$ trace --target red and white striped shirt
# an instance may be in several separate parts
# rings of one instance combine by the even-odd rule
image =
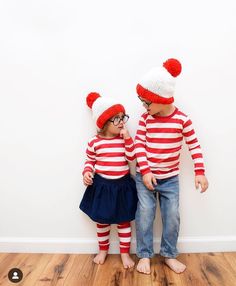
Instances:
[[[103,138],[96,134],[90,141],[89,140],[86,152],[87,158],[84,169],[83,174],[88,171],[97,173],[103,177],[109,179],[117,179],[122,177],[129,173],[129,168],[128,161],[132,161],[136,158],[135,156],[134,143],[132,138],[124,139],[119,135],[113,138]]]
[[[146,112],[141,117],[135,139],[135,148],[138,165],[136,170],[143,175],[147,173],[152,172],[157,179],[161,179],[170,177],[179,174],[179,163],[180,151],[182,147],[182,142],[184,137],[194,163],[194,170],[196,175],[203,175],[205,171],[202,152],[195,133],[190,118],[176,108],[174,112],[169,116],[164,117],[150,115]]]

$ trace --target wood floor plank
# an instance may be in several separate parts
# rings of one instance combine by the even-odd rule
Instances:
[[[159,286],[169,285],[166,277],[165,274],[164,268],[163,259],[161,259],[160,255],[155,255],[151,260],[151,273],[152,285]]]
[[[1,268],[1,264],[5,258],[10,254],[8,253],[1,253],[0,256],[0,270]]]
[[[96,274],[94,278],[93,286],[100,285],[119,285],[123,286],[134,285],[138,285],[133,282],[134,280],[134,274],[135,268],[129,269],[124,269],[123,265],[121,261],[119,253],[114,255],[108,255],[108,256],[104,265],[101,265],[97,266],[97,269]],[[132,258],[135,259],[135,255],[131,255]]]
[[[167,284],[163,284],[163,285],[180,286],[184,285],[182,280],[184,273],[178,274],[173,271],[164,263],[164,259],[162,258],[160,259],[163,259],[163,266],[165,277]],[[184,263],[183,260],[183,255],[181,255],[177,258]]]
[[[83,272],[84,264],[88,261],[86,260],[90,259],[90,255],[87,255],[83,254],[81,255],[75,255],[71,268],[70,272],[68,274],[65,279],[64,284],[65,285],[71,285],[71,286],[75,285],[79,285],[78,282],[79,281],[78,277],[79,273]]]
[[[6,253],[8,254],[3,253],[5,254],[0,254],[1,258],[2,257],[0,265],[0,276],[5,273],[7,268],[8,268],[8,265],[10,265],[12,261],[17,259],[18,256],[20,260],[21,258],[21,254],[13,253]]]
[[[206,276],[206,278],[209,283],[209,285],[219,286],[220,285],[235,286],[235,277],[230,266],[222,253],[205,253],[200,255],[199,256],[202,270]]]
[[[227,261],[231,266],[234,273],[236,276],[236,252],[225,252],[227,253],[223,253],[223,255]]]
[[[19,285],[25,285],[25,281],[27,281],[30,277],[34,276],[32,274],[33,269],[36,267],[37,267],[37,263],[39,259],[44,255],[42,254],[24,254],[23,256],[22,254],[22,259],[20,263],[16,266],[23,272],[23,278],[21,282],[16,284]]]
[[[139,273],[136,269],[136,267],[138,263],[139,260],[137,256],[135,255],[131,257],[134,259],[135,263],[135,265],[133,269],[132,268],[133,278],[133,284],[130,285],[145,286],[152,285],[152,279],[150,275],[147,275]]]
[[[124,269],[119,255],[108,255],[107,259],[104,265],[98,265],[93,262],[94,255],[88,254],[17,254],[0,253],[0,286],[6,286],[11,285],[8,279],[8,273],[11,268],[20,268],[23,272],[24,276],[22,281],[16,284],[20,286],[116,286],[165,286],[169,285],[174,286],[236,286],[236,252],[222,253],[182,254],[177,258],[187,266],[186,271],[181,274],[177,274],[170,270],[168,266],[164,264],[164,259],[157,254],[151,261],[151,275],[147,275],[137,272],[136,268],[128,269]],[[137,265],[138,261],[137,255],[132,255],[132,257]]]
[[[93,284],[94,278],[97,270],[97,266],[93,261],[94,255],[87,255],[83,254],[81,255],[76,255],[72,265],[71,270],[68,274],[64,282],[64,286],[76,286],[80,285],[82,286],[84,285],[89,286]]]
[[[49,286],[59,285],[56,283],[59,283],[60,279],[63,279],[63,275],[67,275],[65,273],[65,266],[70,257],[70,254],[55,254],[51,256],[49,261],[38,278],[34,285],[51,285]],[[71,271],[68,268],[67,271]]]
[[[199,254],[193,253],[189,254],[182,254],[177,258],[188,267],[186,269],[181,275],[182,284],[180,285],[187,285],[196,286],[209,285],[205,274],[202,270],[201,267],[201,263],[199,258]]]
[[[9,284],[8,276],[8,272],[9,272],[11,268],[16,268],[20,269],[23,273],[23,277],[22,281],[17,283],[17,285],[28,285],[32,286],[33,285],[32,281],[33,273],[33,269],[37,269],[38,272],[39,266],[37,264],[41,257],[43,257],[43,254],[20,254],[20,255],[17,260],[13,255],[9,255],[8,259],[10,262],[7,267],[5,264],[5,273],[3,281],[4,281],[3,285],[8,282]],[[29,279],[29,285],[27,282]]]
[[[12,253],[13,254],[8,254],[7,257],[5,257],[0,266],[0,285],[4,286],[5,284],[6,286],[8,282],[9,284],[8,276],[8,272],[13,268],[17,268],[17,266],[21,263],[22,259],[22,254]]]
[[[65,285],[65,282],[72,269],[72,266],[74,263],[76,256],[77,256],[79,255],[71,254],[70,254],[69,258],[66,263],[65,262],[64,268],[56,285],[58,286],[62,286]],[[35,286],[37,286],[36,284]]]
[[[45,268],[49,262],[51,258],[52,255],[50,254],[32,254],[30,255],[34,257],[34,260],[28,261],[27,260],[28,266],[29,267],[22,267],[21,269],[23,272],[24,276],[22,281],[22,285],[25,286],[34,286],[37,281],[38,278]]]

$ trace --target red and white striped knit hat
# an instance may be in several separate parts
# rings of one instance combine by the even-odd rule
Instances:
[[[176,59],[171,58],[164,62],[163,66],[154,68],[147,73],[141,80],[138,84],[136,88],[137,92],[139,96],[148,100],[153,103],[168,104],[174,102],[174,97],[173,97],[175,85],[175,79],[181,72],[182,67],[180,62]]]
[[[123,105],[117,102],[115,99],[111,98],[107,98],[101,97],[99,93],[94,92],[90,92],[92,93],[89,93],[86,99],[87,105],[92,109],[93,117],[94,120],[98,129],[102,129],[107,121],[115,115],[121,112],[125,113],[125,109]]]

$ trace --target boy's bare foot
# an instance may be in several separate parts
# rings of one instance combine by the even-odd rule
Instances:
[[[184,272],[185,268],[186,270],[186,265],[185,265],[176,259],[169,258],[165,258],[165,263],[175,272],[179,274],[180,273]]]
[[[130,256],[129,253],[121,253],[121,258],[124,268],[131,268],[133,267],[135,263]]]
[[[141,258],[138,263],[137,267],[137,271],[145,274],[149,274],[151,273],[150,260],[149,258]]]
[[[96,264],[103,264],[106,258],[108,251],[104,250],[100,250],[98,254],[97,254],[93,260]]]

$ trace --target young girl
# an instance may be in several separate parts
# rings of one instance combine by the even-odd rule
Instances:
[[[125,126],[129,116],[125,114],[125,110],[123,106],[110,98],[103,98],[97,93],[90,93],[87,97],[87,105],[92,109],[94,117],[99,133],[90,140],[86,152],[87,158],[83,173],[83,181],[87,188],[80,204],[80,209],[96,222],[99,248],[99,252],[94,259],[94,263],[103,264],[106,258],[109,247],[110,224],[117,224],[117,228],[120,242],[120,248],[121,258],[124,268],[130,268],[134,266],[134,262],[129,255],[131,236],[131,230],[130,221],[134,220],[137,204],[137,195],[135,181],[130,177],[128,162],[135,160],[134,145],[128,131]]]

